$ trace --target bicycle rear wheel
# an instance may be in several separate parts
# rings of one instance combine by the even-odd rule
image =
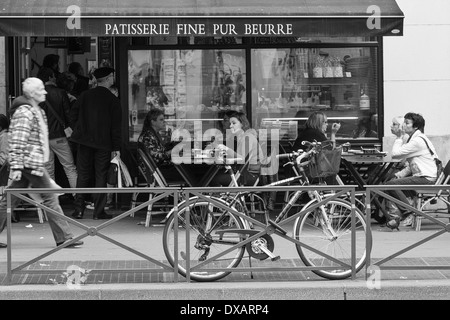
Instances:
[[[178,269],[180,274],[186,277],[187,250],[189,250],[190,257],[189,259],[191,268],[214,256],[227,250],[245,239],[246,235],[231,231],[238,229],[245,229],[240,217],[207,201],[195,197],[190,200],[192,202],[189,206],[190,214],[190,226],[186,225],[187,207],[182,208],[178,212]],[[235,248],[204,266],[209,269],[220,268],[234,268],[239,265],[245,251],[245,246],[241,246]],[[175,216],[173,213],[166,223],[163,235],[163,246],[166,257],[171,265],[175,266],[175,253],[174,249],[175,241]],[[200,269],[189,272],[191,279],[201,282],[218,280],[226,276],[232,272],[224,271],[203,271]],[[189,241],[186,243],[186,234],[188,228],[189,230]],[[215,200],[219,201],[226,206],[227,203],[216,198]]]
[[[324,206],[325,210],[329,220],[332,232],[325,225],[320,208],[307,212],[299,217],[294,227],[294,237],[302,243],[311,247],[349,265],[351,264],[351,203],[339,199],[328,201]],[[328,279],[344,279],[351,276],[351,269],[346,269],[338,263],[308,249],[299,245],[296,245],[297,250],[303,262],[306,266],[328,267],[337,267],[336,269],[326,270],[312,270],[315,274]],[[366,223],[359,209],[355,208],[355,222],[356,242],[355,240],[356,254],[355,259],[357,272],[364,266],[366,257]],[[306,205],[301,211],[307,211],[310,206],[317,204],[317,200]]]

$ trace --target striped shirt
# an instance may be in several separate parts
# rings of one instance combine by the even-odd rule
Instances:
[[[39,119],[42,117],[45,127],[47,126],[47,118],[41,107],[35,108],[30,105],[24,104],[17,108],[12,117],[9,132],[9,158],[12,171],[16,170],[31,169],[31,173],[38,176],[43,176],[44,172],[45,156],[45,145],[48,149],[48,137],[42,130]]]

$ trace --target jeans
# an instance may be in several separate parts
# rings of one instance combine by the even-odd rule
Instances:
[[[50,151],[49,157],[49,161],[45,165],[50,177],[55,181],[55,170],[54,159],[55,153],[58,158],[65,172],[69,182],[70,188],[76,188],[77,178],[77,170],[74,161],[73,155],[67,138],[63,137],[61,138],[53,139],[49,141]]]
[[[45,170],[43,176],[38,176],[31,174],[31,170],[25,168],[22,172],[22,177],[20,181],[13,181],[8,188],[28,188],[30,184],[32,188],[52,188],[48,174]],[[48,214],[47,218],[56,243],[58,244],[74,237],[71,232],[70,227],[67,221],[52,214]],[[64,215],[63,211],[59,204],[58,196],[53,193],[40,193],[39,195],[43,200],[43,205],[58,212],[59,214]],[[6,225],[7,215],[6,211],[7,207],[7,198],[5,195],[0,201],[0,232],[2,232]],[[21,200],[13,195],[11,198],[11,211],[19,205]],[[29,193],[32,193],[31,189]]]
[[[424,177],[409,176],[404,178],[394,179],[390,180],[384,183],[384,185],[431,185],[435,183]],[[398,200],[400,200],[409,205],[408,197],[412,198],[416,194],[414,190],[390,190],[385,192]]]
[[[107,175],[111,159],[111,151],[93,148],[83,145],[78,145],[77,156],[77,172],[78,170],[77,188],[87,188],[91,187],[100,188],[107,188]],[[94,193],[92,195],[94,202],[94,218],[100,214],[104,213],[104,209],[107,201],[106,193]],[[77,194],[75,198],[75,210],[78,211],[84,212],[85,206],[85,194]],[[94,178],[94,186],[92,186],[92,178]]]

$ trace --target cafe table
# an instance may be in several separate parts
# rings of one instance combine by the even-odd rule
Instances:
[[[376,185],[384,183],[390,175],[391,171],[401,165],[401,162],[397,160],[384,161],[387,154],[385,152],[375,151],[369,153],[359,150],[350,150],[347,152],[343,152],[341,158],[341,169],[338,176],[343,180],[345,184],[356,184],[359,191],[365,191],[364,185]],[[385,210],[376,196],[373,200],[375,207],[385,215]]]
[[[365,185],[375,185],[383,183],[388,178],[390,171],[396,167],[400,162],[396,160],[385,161],[386,153],[378,151],[371,153],[365,153],[364,151],[356,150],[350,150],[347,152],[343,152],[341,159],[341,170],[340,174],[347,174],[352,182],[357,184],[359,190],[363,190]]]
[[[192,153],[190,161],[174,164],[176,169],[190,187],[207,187],[220,169],[230,165],[242,163],[242,158],[223,158],[212,156],[207,152],[199,154]]]

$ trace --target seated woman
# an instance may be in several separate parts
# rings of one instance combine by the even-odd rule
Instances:
[[[331,130],[331,134],[329,140],[326,135],[328,125],[327,116],[323,112],[317,111],[311,114],[306,122],[304,130],[300,132],[293,146],[293,150],[297,151],[298,149],[307,150],[309,146],[302,145],[302,141],[315,142],[323,142],[328,140],[333,142],[333,147],[335,144],[336,134],[339,129],[341,125],[338,123],[333,123]],[[323,180],[329,185],[333,185],[337,184],[335,176],[331,177],[328,177]],[[321,182],[321,178],[317,179],[313,179],[310,181],[313,185]]]
[[[249,186],[254,185],[259,177],[261,166],[258,157],[261,153],[259,144],[257,140],[257,134],[255,130],[250,128],[250,124],[246,116],[243,112],[236,112],[230,115],[230,127],[229,134],[227,134],[226,145],[222,144],[213,145],[214,148],[218,149],[225,154],[227,158],[241,158],[243,161],[248,160],[249,164],[246,170],[242,174],[242,180],[243,184]],[[213,179],[210,186],[229,186],[232,180],[230,175],[224,168]]]
[[[138,143],[145,147],[147,153],[154,161],[164,177],[168,181],[183,181],[183,179],[179,173],[175,168],[171,160],[171,150],[174,146],[172,143],[168,144],[164,144],[161,136],[159,132],[166,129],[166,125],[164,117],[164,112],[160,109],[154,108],[148,112],[145,118],[142,131],[138,139]],[[145,165],[140,167],[145,168]]]
[[[326,134],[328,126],[327,116],[323,112],[317,111],[311,114],[305,124],[305,129],[300,132],[293,146],[293,150],[300,150],[298,149],[306,150],[307,146],[302,145],[302,141],[317,142],[322,142],[328,140],[333,141],[331,142],[335,143],[336,134],[339,129],[341,125],[338,123],[333,123],[331,128],[331,132],[330,139],[327,138]]]
[[[429,185],[434,184],[437,178],[437,169],[435,161],[436,153],[435,149],[430,140],[425,136],[424,131],[425,121],[421,114],[414,113],[407,113],[404,117],[404,122],[402,127],[395,126],[391,128],[391,132],[397,137],[392,148],[392,158],[397,159],[406,160],[406,165],[404,169],[399,172],[395,173],[395,178],[384,183],[386,185]],[[395,217],[387,222],[387,226],[392,229],[398,229],[399,222],[406,219],[411,213],[403,208],[393,206],[395,211],[388,212]],[[411,204],[410,203],[415,194],[415,190],[394,190],[385,192],[407,204]],[[403,134],[408,134],[409,138],[405,141]]]

